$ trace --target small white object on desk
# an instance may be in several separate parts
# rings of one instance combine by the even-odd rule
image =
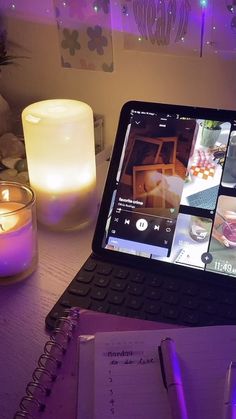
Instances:
[[[95,214],[96,208],[96,176],[95,153],[93,114],[92,109],[86,104],[80,101],[63,99],[55,99],[34,103],[23,110],[22,117],[30,183],[36,193],[37,205],[37,218],[41,223],[54,230],[71,230],[91,220]]]
[[[12,182],[0,182],[0,284],[15,280],[19,280],[24,278],[32,273],[35,267],[37,258],[36,231],[36,224],[34,214],[34,206],[35,200],[33,192],[28,187]]]

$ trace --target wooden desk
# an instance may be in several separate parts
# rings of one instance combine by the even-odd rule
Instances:
[[[32,276],[20,283],[0,287],[0,419],[12,419],[19,406],[19,402],[24,395],[26,387],[31,378],[46,341],[50,338],[45,328],[45,318],[48,313],[76,274],[91,252],[91,244],[96,220],[84,230],[68,233],[55,233],[38,228],[39,262],[37,270]],[[97,178],[98,196],[101,197],[108,164],[104,161],[98,164]],[[155,323],[155,326],[147,326],[153,328],[173,327],[173,325]]]
[[[24,394],[26,386],[31,378],[33,370],[48,338],[44,323],[47,314],[91,252],[91,242],[95,226],[95,222],[84,230],[68,233],[53,233],[39,228],[38,233],[39,255],[39,263],[37,271],[29,278],[21,283],[0,287],[0,415],[1,419],[11,419],[18,407],[19,401]],[[105,161],[98,163],[97,179],[98,189],[98,196],[101,196],[108,165]]]

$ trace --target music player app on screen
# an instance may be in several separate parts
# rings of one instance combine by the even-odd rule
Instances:
[[[236,144],[236,132],[235,121],[215,121],[203,119],[195,119],[182,116],[136,111],[132,110],[128,124],[114,191],[106,227],[106,234],[104,238],[104,248],[111,250],[205,270],[236,276]]]

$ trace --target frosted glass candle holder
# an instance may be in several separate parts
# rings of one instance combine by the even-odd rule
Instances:
[[[30,183],[36,194],[37,212],[37,217],[40,223],[54,230],[72,230],[92,220],[96,210],[96,174],[93,115],[92,109],[86,104],[80,101],[63,99],[53,99],[39,102],[32,104],[23,110],[22,118]]]
[[[35,197],[31,188],[14,182],[0,182],[0,285],[22,280],[30,275],[35,269],[37,262],[37,247],[36,224]]]

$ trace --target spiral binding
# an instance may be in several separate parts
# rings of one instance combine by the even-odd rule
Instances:
[[[34,412],[43,412],[45,408],[46,404],[45,404],[47,396],[49,396],[51,392],[53,383],[57,377],[57,371],[61,364],[63,356],[66,351],[68,343],[71,339],[75,327],[78,323],[79,315],[79,308],[74,308],[65,310],[65,316],[61,317],[57,320],[56,326],[48,341],[45,343],[43,354],[39,357],[37,366],[33,372],[31,381],[27,384],[26,391],[26,395],[20,400],[19,409],[15,414],[13,419],[18,419],[22,418],[29,419],[35,419]]]

